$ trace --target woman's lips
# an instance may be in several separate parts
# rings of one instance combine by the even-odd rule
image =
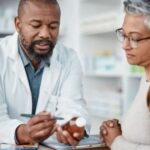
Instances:
[[[134,57],[134,55],[132,54],[126,54],[127,57]]]

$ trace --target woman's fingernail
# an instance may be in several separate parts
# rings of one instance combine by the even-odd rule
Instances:
[[[61,127],[58,127],[57,129],[58,131],[62,131]]]
[[[67,131],[63,131],[63,135],[67,136],[68,135]]]
[[[73,136],[74,137],[76,138],[79,137],[79,133],[74,133]]]
[[[112,127],[113,127],[113,123],[110,123],[109,126]]]
[[[107,133],[106,130],[103,130],[103,134],[106,134]]]

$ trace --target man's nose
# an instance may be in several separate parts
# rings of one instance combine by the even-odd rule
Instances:
[[[43,39],[50,39],[51,37],[50,33],[49,28],[45,26],[46,27],[42,27],[39,33],[39,37]]]

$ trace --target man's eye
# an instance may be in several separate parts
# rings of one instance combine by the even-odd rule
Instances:
[[[50,25],[50,29],[53,29],[54,30],[59,28],[59,25]]]
[[[52,26],[51,29],[53,30],[58,29],[58,27]]]
[[[40,27],[40,24],[32,24],[30,25],[34,28],[36,28]]]

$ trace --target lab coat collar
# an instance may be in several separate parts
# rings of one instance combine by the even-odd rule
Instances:
[[[51,63],[50,67],[48,67],[46,66],[44,70],[42,79],[41,84],[39,96],[36,112],[37,113],[41,111],[46,109],[46,106],[48,103],[51,95],[56,93],[52,93],[54,92],[58,85],[59,79],[62,69],[62,63],[59,57],[59,50],[62,48],[60,44],[58,43],[57,43],[54,49],[53,54],[51,59]],[[13,72],[18,74],[19,79],[21,80],[29,94],[31,99],[31,93],[28,81],[23,64],[20,56],[18,52],[18,46],[17,41],[18,35],[16,32],[14,35],[10,37],[11,39],[12,44],[11,45],[9,56],[11,58],[12,62],[12,66]]]

